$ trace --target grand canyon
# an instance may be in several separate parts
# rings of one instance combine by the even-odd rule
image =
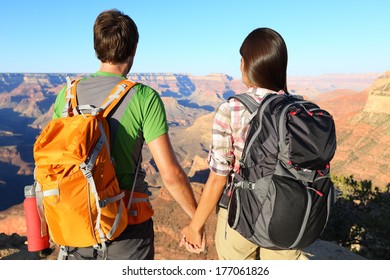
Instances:
[[[360,180],[369,180],[382,191],[390,187],[390,147],[390,71],[383,73],[338,74],[302,77],[290,77],[288,83],[290,93],[302,95],[324,107],[335,117],[338,144],[336,154],[331,163],[331,172],[337,176],[352,176]],[[77,77],[86,74],[32,74],[0,73],[0,229],[0,251],[7,249],[7,253],[0,253],[0,258],[14,255],[7,244],[11,237],[23,239],[26,234],[22,203],[24,186],[32,183],[34,166],[32,152],[32,148],[35,138],[51,117],[56,94],[64,84],[66,76]],[[213,74],[205,76],[194,76],[189,74],[151,73],[136,73],[128,75],[129,79],[149,85],[159,92],[166,108],[167,118],[170,128],[170,135],[178,160],[190,178],[195,193],[198,199],[208,174],[207,156],[211,138],[211,124],[214,112],[218,105],[232,95],[246,90],[241,81],[224,74]],[[147,172],[147,180],[150,186],[153,206],[156,210],[155,219],[156,241],[156,259],[217,259],[213,243],[213,235],[215,223],[215,215],[211,216],[207,224],[208,251],[199,255],[191,255],[177,245],[180,238],[180,230],[189,220],[172,199],[164,187],[146,146],[142,166]],[[33,258],[31,254],[19,255],[17,249],[13,259]],[[324,244],[328,249],[333,244]],[[337,258],[328,255],[323,258]],[[344,258],[350,258],[340,252]]]

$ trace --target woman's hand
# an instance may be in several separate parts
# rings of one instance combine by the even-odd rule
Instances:
[[[190,252],[198,254],[204,251],[205,250],[206,242],[206,237],[205,232],[203,227],[201,230],[196,230],[192,228],[190,223],[190,225],[186,226],[182,231],[183,236],[180,242],[179,246],[181,247],[183,246]]]
[[[199,254],[201,252],[205,249],[206,238],[205,235],[204,226],[209,216],[218,203],[219,200],[223,192],[227,180],[227,176],[222,176],[215,173],[211,171],[200,198],[199,203],[192,220],[189,225],[182,230],[183,237],[180,243],[180,247],[185,246],[188,251]]]

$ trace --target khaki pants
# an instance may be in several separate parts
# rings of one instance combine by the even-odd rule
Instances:
[[[217,253],[220,260],[255,260],[259,250],[260,260],[303,260],[307,259],[300,250],[272,250],[260,247],[249,241],[243,237],[236,231],[229,227],[227,223],[227,209],[219,209],[215,240]]]

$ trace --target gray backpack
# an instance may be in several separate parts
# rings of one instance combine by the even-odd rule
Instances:
[[[233,181],[224,194],[227,194],[228,224],[246,238],[252,242],[262,247],[274,249],[298,249],[306,247],[316,240],[321,234],[327,223],[331,208],[334,203],[334,187],[331,181],[329,163],[335,154],[336,146],[336,137],[334,120],[330,114],[313,103],[288,94],[268,94],[260,104],[245,93],[231,97],[240,101],[254,116],[251,121],[249,130],[242,156],[240,172],[235,174]]]

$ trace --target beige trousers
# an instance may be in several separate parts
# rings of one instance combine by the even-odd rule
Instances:
[[[301,250],[274,250],[263,248],[247,240],[236,231],[231,228],[227,223],[227,209],[219,209],[215,238],[216,248],[220,260],[255,260],[257,252],[259,248],[260,258],[262,260],[303,260],[307,259],[304,255]]]

